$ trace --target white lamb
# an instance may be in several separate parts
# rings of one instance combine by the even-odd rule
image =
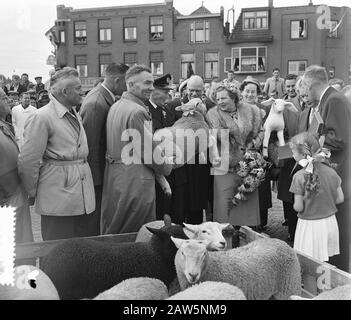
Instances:
[[[286,107],[290,110],[294,112],[298,112],[298,111],[294,104],[281,99],[270,98],[270,99],[261,103],[262,105],[267,106],[271,106],[269,114],[264,124],[265,134],[264,132],[263,149],[263,155],[266,159],[268,156],[268,145],[270,137],[272,131],[276,131],[280,146],[285,146],[284,136],[283,132],[284,132],[285,125],[283,116],[283,112]]]
[[[291,296],[291,300],[351,300],[351,284],[348,285],[340,286],[330,290],[322,292],[322,293],[311,299],[305,298],[298,296]]]
[[[43,271],[38,268],[31,265],[21,265],[15,267],[14,271],[15,277],[15,286],[4,286],[0,285],[0,300],[59,300],[59,296],[57,291],[54,285],[50,279]]]
[[[123,281],[111,288],[101,293],[92,300],[163,300],[168,298],[168,290],[165,284],[161,280],[145,277],[139,277],[137,278],[131,278]]]
[[[200,300],[198,301],[207,300],[246,300],[245,296],[241,289],[227,283],[221,282],[207,281],[188,288],[187,289],[172,296],[166,300]]]
[[[280,300],[288,300],[291,295],[298,295],[301,291],[301,274],[300,265],[295,251],[283,241],[276,239],[262,239],[254,241],[245,246],[226,251],[208,252],[207,248],[208,242],[204,240],[185,240],[177,239],[172,237],[172,240],[179,249],[175,257],[175,262],[177,275],[181,289],[183,290],[196,283],[206,281],[215,281],[226,282],[240,288],[244,293],[248,300],[266,300],[272,298]]]
[[[183,223],[183,230],[185,234],[189,239],[208,240],[210,244],[209,245],[208,249],[214,251],[221,250],[225,250],[227,246],[227,242],[223,235],[223,230],[229,231],[234,228],[228,223],[208,222],[203,222],[202,224],[196,225],[189,224]],[[146,242],[151,239],[152,233],[146,228],[149,227],[158,229],[164,226],[164,221],[158,220],[146,224],[142,226],[138,233],[136,238],[136,242]]]

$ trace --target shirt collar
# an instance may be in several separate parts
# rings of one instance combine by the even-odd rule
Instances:
[[[52,102],[55,109],[59,117],[59,118],[63,118],[66,113],[69,112],[69,109],[63,105],[51,94],[48,96],[50,97],[50,101]]]
[[[156,110],[158,106],[153,102],[152,101],[150,98],[149,101],[150,103]]]
[[[115,100],[115,95],[102,83],[101,82],[101,86],[106,89],[111,96],[113,101],[115,102],[116,98]]]

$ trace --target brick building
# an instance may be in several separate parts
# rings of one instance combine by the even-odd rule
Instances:
[[[216,77],[224,78],[227,70],[231,69],[235,71],[237,79],[241,80],[250,74],[256,77],[262,82],[270,76],[274,67],[280,67],[282,75],[289,73],[301,74],[309,64],[319,64],[325,66],[331,75],[348,81],[350,76],[351,56],[351,9],[346,7],[330,7],[331,16],[330,23],[333,28],[341,22],[335,33],[317,26],[317,22],[320,18],[319,7],[312,5],[293,7],[274,7],[272,0],[268,0],[268,6],[264,7],[243,9],[232,31],[229,30],[229,23],[224,23],[224,10],[222,6],[219,13],[213,13],[202,6],[189,15],[183,15],[174,8],[172,0],[166,0],[162,3],[85,9],[75,9],[61,5],[57,5],[57,19],[51,31],[55,40],[57,66],[69,65],[77,68],[86,87],[91,87],[96,80],[103,75],[105,66],[112,61],[125,63],[131,65],[138,63],[150,66],[155,77],[167,73],[172,73],[175,82],[193,72],[202,76],[207,80]]]
[[[323,10],[320,6],[313,5],[290,7],[273,7],[273,1],[269,0],[267,7],[249,8],[242,10],[233,30],[226,41],[227,45],[231,47],[230,57],[226,59],[226,68],[234,70],[239,81],[249,74],[253,75],[262,82],[271,75],[274,67],[280,68],[282,76],[292,72],[300,76],[308,65],[317,64],[326,67],[331,77],[338,77],[347,82],[351,80],[351,9],[347,7],[330,7],[330,22],[326,23],[322,18]],[[340,23],[336,31],[330,32],[329,28],[334,29]],[[322,30],[321,26],[326,26]]]

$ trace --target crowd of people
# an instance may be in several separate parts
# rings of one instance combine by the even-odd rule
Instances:
[[[323,261],[328,261],[349,272],[350,230],[351,226],[350,145],[351,102],[350,87],[334,79],[329,81],[325,67],[309,66],[302,77],[291,74],[282,79],[276,67],[264,85],[250,75],[240,83],[231,70],[226,79],[215,78],[208,84],[197,74],[174,85],[170,73],[154,80],[150,69],[141,65],[131,66],[112,63],[106,69],[104,78],[91,91],[83,95],[77,69],[65,67],[51,75],[48,89],[41,83],[42,77],[36,77],[36,85],[29,83],[27,73],[20,78],[14,74],[10,88],[1,81],[0,96],[0,146],[1,150],[0,183],[0,205],[11,205],[17,208],[16,223],[16,239],[17,243],[34,241],[28,205],[35,200],[35,212],[41,216],[42,240],[51,240],[112,234],[135,232],[144,224],[169,214],[175,223],[199,224],[205,218],[220,222],[230,222],[237,230],[246,224],[261,232],[267,224],[268,209],[272,207],[272,189],[283,203],[285,223],[288,227],[290,243],[297,249]],[[153,139],[153,132],[171,125],[184,116],[178,107],[194,99],[201,99],[207,110],[205,117],[210,129],[217,129],[217,146],[223,160],[226,156],[230,169],[222,173],[220,167],[212,168],[209,156],[204,164],[199,153],[194,162],[175,167],[172,161],[158,162],[152,156],[156,151],[162,154],[160,144]],[[278,137],[272,133],[269,144],[269,154],[260,185],[247,194],[247,198],[234,206],[231,200],[244,178],[237,169],[242,163],[249,149],[261,154],[265,120],[271,110],[261,101],[270,99],[281,99],[293,103],[298,111],[284,110],[284,139],[291,145],[292,157],[284,160],[277,159]],[[169,197],[155,181],[155,175],[165,175],[173,193]],[[316,113],[323,119],[322,132],[311,132],[310,128]],[[141,161],[124,162],[125,152]],[[125,134],[132,129],[138,131],[140,139]]]

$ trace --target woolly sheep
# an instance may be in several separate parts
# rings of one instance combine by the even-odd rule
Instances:
[[[267,106],[271,106],[269,114],[264,124],[264,128],[265,130],[264,134],[263,147],[263,155],[266,159],[268,156],[268,145],[270,136],[272,131],[277,131],[277,135],[279,142],[280,147],[285,145],[283,130],[284,132],[285,125],[283,116],[283,112],[286,107],[290,110],[294,112],[298,112],[298,111],[294,104],[286,101],[282,99],[278,99],[270,98],[270,99],[261,103],[262,105]]]
[[[38,268],[31,265],[21,265],[14,268],[14,273],[15,277],[14,286],[4,286],[0,285],[0,300],[59,300],[59,296],[57,291],[54,285],[50,279],[43,271]]]
[[[168,298],[168,292],[167,288],[163,282],[157,279],[153,279],[145,277],[140,277],[138,278],[131,278],[123,281],[110,289],[105,291],[97,296],[92,300],[163,300]]]
[[[293,300],[351,300],[351,284],[348,285],[340,286],[330,290],[322,292],[322,293],[311,299],[305,298],[303,298],[299,296],[294,295],[290,297],[292,301]]]
[[[174,258],[177,250],[170,238],[170,236],[185,238],[182,226],[178,225],[172,225],[166,218],[164,227],[160,229],[148,229],[154,234],[150,241],[145,243],[140,242],[122,243],[109,243],[87,239],[70,239],[52,249],[50,253],[43,258],[42,264],[42,268],[52,280],[58,291],[61,299],[73,299],[92,298],[126,279],[136,277],[148,277],[158,279],[162,281],[168,286],[172,280],[176,277],[174,262]]]
[[[167,300],[200,300],[198,301],[207,300],[246,300],[245,296],[241,289],[227,283],[221,282],[207,281],[202,283],[194,285],[181,292],[178,293],[168,298]]]
[[[175,110],[183,112],[183,116],[179,119],[170,127],[163,128],[158,130],[154,133],[154,139],[157,141],[163,141],[159,145],[165,152],[165,157],[171,161],[176,155],[176,164],[174,168],[180,167],[186,163],[191,163],[197,153],[203,154],[209,147],[211,152],[212,160],[213,165],[218,165],[220,161],[216,140],[210,133],[210,129],[205,119],[205,117],[207,110],[201,99],[196,98],[191,100],[187,103],[177,107]],[[167,181],[163,175],[156,174],[155,178],[165,193],[170,196],[171,194],[171,189]],[[199,139],[194,139],[192,144],[192,139],[187,135],[191,132],[196,135]]]
[[[185,234],[189,239],[208,240],[210,243],[208,249],[213,251],[222,250],[226,249],[227,243],[222,233],[224,229],[229,231],[234,228],[229,223],[207,222],[203,222],[202,224],[196,225],[183,223],[183,230]],[[159,220],[148,223],[142,226],[138,233],[136,238],[136,242],[144,242],[149,241],[152,235],[147,229],[147,227],[160,228],[164,225],[163,221]]]
[[[279,300],[286,300],[292,295],[300,294],[301,288],[301,282],[300,265],[295,251],[283,241],[276,239],[262,239],[254,241],[242,247],[221,252],[207,252],[207,246],[208,242],[203,240],[186,240],[171,238],[179,249],[175,258],[175,262],[178,279],[182,290],[200,281],[219,281],[226,282],[240,288],[244,293],[248,300],[266,300],[272,297]]]

